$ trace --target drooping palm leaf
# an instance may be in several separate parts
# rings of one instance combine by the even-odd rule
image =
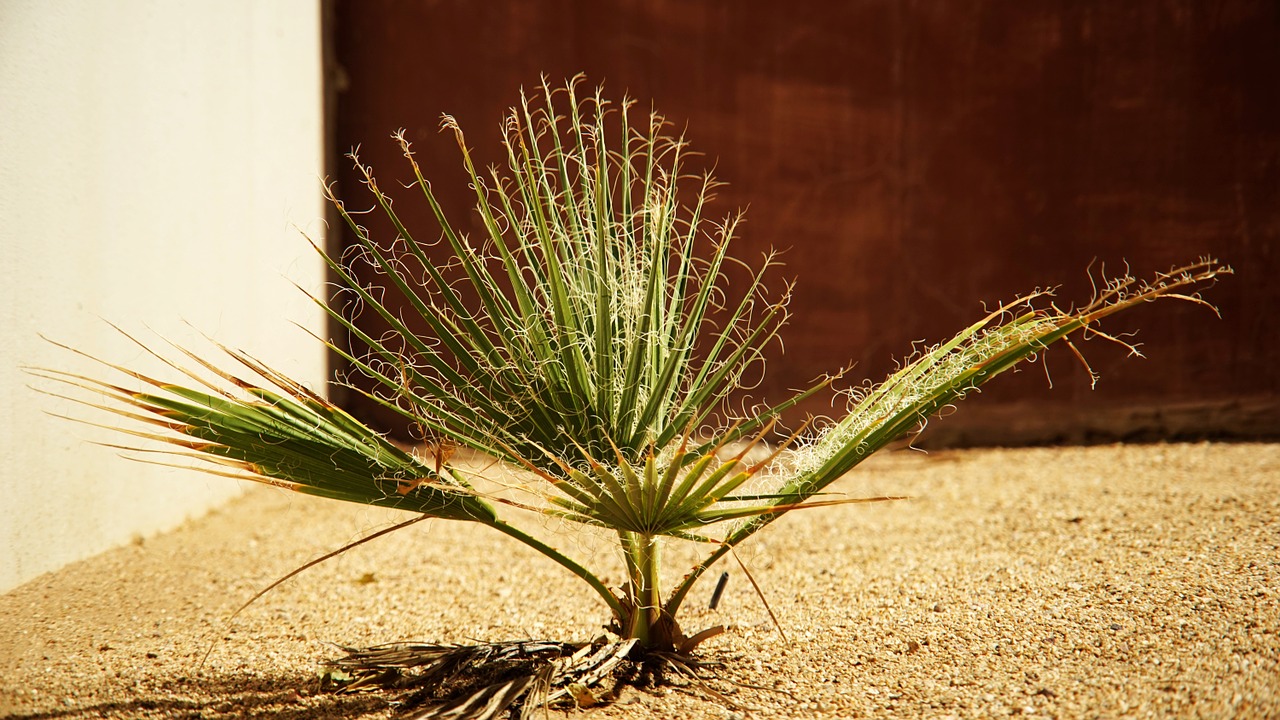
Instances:
[[[72,398],[147,426],[152,430],[115,428],[140,439],[162,443],[179,449],[168,453],[203,463],[202,470],[235,478],[264,482],[323,497],[402,509],[448,519],[496,520],[493,509],[458,474],[438,472],[413,454],[401,449],[322,397],[244,354],[223,348],[238,363],[266,381],[260,384],[244,380],[188,353],[214,376],[210,381],[180,367],[183,374],[207,386],[202,390],[162,381],[115,365],[103,364],[151,388],[140,392],[86,376],[51,370],[35,371],[42,376],[104,396],[105,403]],[[153,452],[150,448],[116,446],[137,453]]]

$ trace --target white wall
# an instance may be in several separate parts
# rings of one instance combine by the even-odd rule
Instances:
[[[122,438],[50,416],[48,412],[93,416],[70,403],[40,395],[28,386],[52,387],[19,369],[28,365],[104,374],[102,370],[39,339],[41,333],[118,363],[148,367],[145,356],[108,326],[104,318],[146,338],[175,338],[185,344],[207,348],[193,327],[226,344],[245,349],[317,388],[325,378],[322,348],[289,321],[319,330],[321,316],[289,281],[318,290],[323,269],[294,224],[322,244],[322,89],[319,0],[115,0],[0,0],[0,333],[0,591],[109,547],[172,527],[241,492],[237,481],[132,462],[88,441]]]

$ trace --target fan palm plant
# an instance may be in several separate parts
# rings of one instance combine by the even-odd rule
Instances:
[[[326,497],[485,525],[537,550],[583,580],[604,604],[627,648],[686,652],[709,633],[684,634],[676,619],[698,578],[738,545],[790,510],[853,501],[824,496],[825,489],[879,449],[916,431],[931,415],[1058,341],[1093,332],[1103,318],[1159,297],[1202,302],[1196,293],[1230,269],[1209,258],[1140,283],[1129,276],[1105,283],[1083,307],[1061,311],[1040,292],[1001,306],[944,343],[915,354],[884,382],[852,389],[844,418],[792,432],[763,460],[742,450],[774,437],[781,414],[839,381],[838,374],[748,415],[730,416],[726,401],[755,369],[786,319],[789,287],[772,294],[765,282],[773,256],[750,268],[731,254],[737,216],[715,221],[706,214],[716,182],[686,169],[687,147],[655,113],[635,125],[632,104],[611,105],[598,92],[582,97],[575,82],[522,97],[505,122],[506,173],[477,171],[460,127],[446,115],[442,127],[456,136],[485,232],[479,241],[465,238],[446,215],[402,133],[396,135],[422,198],[439,221],[430,244],[414,236],[366,166],[351,156],[370,196],[394,235],[377,239],[332,191],[329,195],[359,251],[345,261],[321,252],[343,294],[390,329],[375,337],[336,301],[314,298],[351,340],[326,344],[366,380],[350,386],[419,429],[426,443],[406,450],[311,390],[240,351],[222,348],[240,370],[228,371],[197,353],[177,349],[188,384],[175,384],[111,365],[142,390],[96,378],[44,370],[44,375],[111,398],[94,402],[129,422],[113,426],[199,462],[209,471]],[[514,507],[605,530],[615,538],[627,575],[615,588],[585,564],[511,521]],[[522,496],[493,495],[449,451],[461,447],[519,471]],[[660,550],[670,541],[704,544],[706,556],[668,591],[660,585]],[[375,271],[381,281],[368,286],[356,275],[358,262]]]

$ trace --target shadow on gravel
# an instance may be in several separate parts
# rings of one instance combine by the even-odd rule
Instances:
[[[4,715],[9,720],[40,720],[94,718],[216,719],[221,718],[253,718],[277,720],[352,720],[356,718],[381,718],[387,716],[388,705],[386,701],[370,695],[340,695],[319,691],[315,676],[257,677],[238,675],[179,678],[150,687],[132,689],[133,699],[81,704],[65,708]]]

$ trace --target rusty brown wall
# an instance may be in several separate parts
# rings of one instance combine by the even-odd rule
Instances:
[[[928,431],[934,443],[997,443],[1280,434],[1277,256],[1280,225],[1280,4],[1273,0],[1126,2],[1104,0],[928,2],[864,0],[858,2],[684,1],[405,2],[338,0],[332,7],[336,153],[358,145],[385,185],[406,173],[388,133],[405,126],[455,218],[468,218],[468,193],[454,146],[436,130],[440,112],[455,115],[482,158],[495,161],[500,119],[522,87],[583,72],[613,93],[653,101],[718,168],[721,211],[750,206],[739,247],[751,257],[769,246],[786,249],[787,273],[798,280],[785,355],[774,360],[764,394],[774,396],[851,361],[857,377],[881,378],[916,340],[939,341],[983,314],[983,306],[1037,287],[1060,284],[1065,301],[1088,298],[1087,268],[1095,261],[1144,275],[1211,253],[1239,271],[1209,293],[1223,319],[1196,307],[1167,303],[1139,309],[1109,326],[1120,334],[1138,328],[1148,360],[1126,360],[1119,348],[1094,340],[1081,347],[1103,379],[1095,391],[1068,352],[1050,352],[1051,391],[1040,367],[1000,380]],[[339,190],[355,199],[360,189],[340,162]],[[430,226],[425,206],[399,208],[420,226]]]

